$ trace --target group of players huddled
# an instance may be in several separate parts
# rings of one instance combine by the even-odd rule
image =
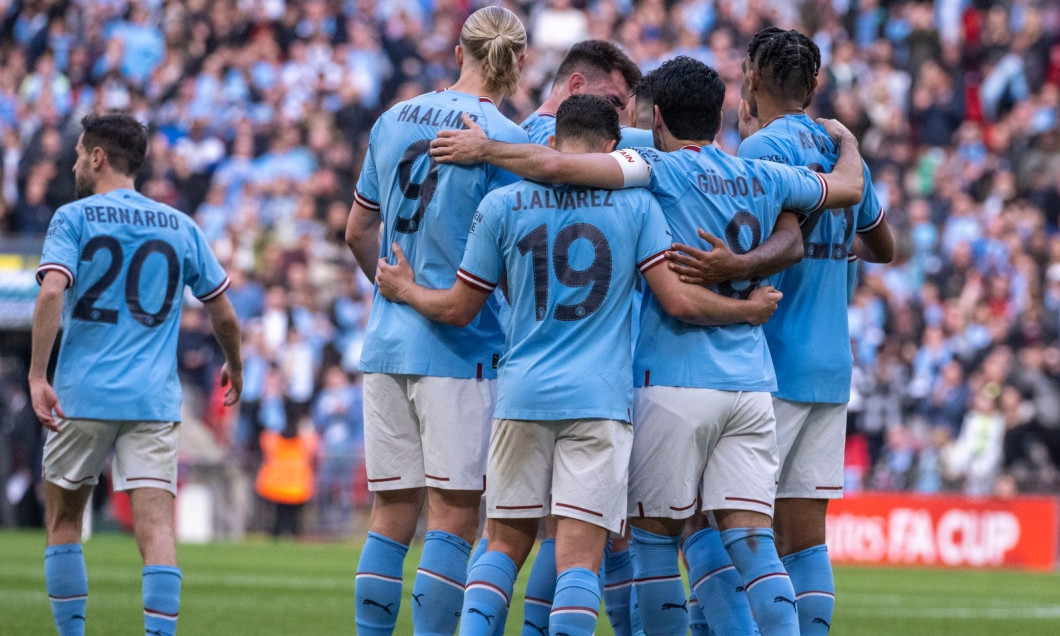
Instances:
[[[461,76],[450,88],[395,104],[373,126],[345,236],[364,273],[377,284],[363,350],[366,466],[375,505],[356,576],[356,627],[360,635],[392,634],[402,598],[402,565],[426,500],[427,533],[410,600],[416,634],[503,634],[517,573],[530,553],[544,518],[547,532],[530,574],[521,624],[523,634],[592,634],[602,599],[616,634],[827,634],[832,618],[835,589],[824,537],[827,501],[842,495],[842,462],[851,366],[846,306],[858,259],[889,262],[893,241],[854,138],[841,124],[808,117],[821,59],[816,45],[803,34],[769,27],[756,34],[747,50],[738,123],[743,142],[737,159],[716,147],[725,88],[714,69],[680,56],[646,75],[610,42],[576,43],[558,68],[550,96],[520,127],[503,116],[497,106],[517,89],[528,37],[517,16],[500,7],[486,7],[467,18],[454,51]],[[474,552],[482,491],[487,507],[486,531]],[[683,555],[693,590],[686,592],[678,565]]]

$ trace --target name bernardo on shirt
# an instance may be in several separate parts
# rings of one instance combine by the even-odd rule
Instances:
[[[612,192],[608,190],[582,190],[570,192],[551,190],[535,190],[529,195],[528,200],[524,200],[522,192],[515,192],[515,205],[510,209],[514,211],[540,209],[547,209],[566,210],[584,207],[615,207],[611,201]]]
[[[123,207],[82,205],[85,220],[90,222],[115,224],[120,223],[142,226],[175,229],[179,227],[179,219],[177,214],[158,211],[133,209]]]

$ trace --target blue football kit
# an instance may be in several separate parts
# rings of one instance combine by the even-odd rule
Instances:
[[[596,418],[629,421],[632,399],[630,335],[630,312],[635,275],[661,263],[672,242],[658,202],[643,188],[616,191],[524,181],[492,192],[483,201],[470,231],[466,251],[457,276],[476,289],[492,291],[505,275],[513,311],[501,364],[495,418],[549,420]]]
[[[809,170],[741,159],[727,155],[716,147],[689,145],[668,154],[644,147],[625,151],[638,153],[652,168],[648,189],[661,204],[675,241],[693,245],[699,243],[698,227],[724,239],[732,251],[742,253],[755,248],[770,234],[782,208],[811,212],[821,207],[828,193],[823,179]],[[645,291],[639,337],[634,358],[634,380],[637,386],[658,385],[740,391],[773,391],[777,387],[773,366],[761,327],[744,324],[699,328],[668,316],[649,290]],[[736,298],[747,298],[755,287],[768,281],[730,281],[713,287],[720,294]]]
[[[130,421],[179,421],[182,394],[175,360],[185,284],[202,301],[212,300],[225,292],[230,282],[198,226],[185,214],[129,189],[121,189],[90,196],[58,208],[50,223],[37,276],[41,282],[45,274],[66,276],[68,284],[63,306],[63,330],[55,377],[55,391],[66,415],[72,418]]]
[[[449,90],[421,95],[392,107],[374,124],[354,200],[364,207],[381,211],[382,228],[380,257],[390,257],[392,242],[400,246],[422,285],[434,288],[451,288],[466,244],[468,230],[478,204],[489,191],[517,180],[514,175],[485,164],[465,166],[437,164],[429,155],[430,144],[439,130],[464,127],[460,116],[467,112],[490,138],[516,143],[526,143],[526,133],[501,114],[490,99]],[[406,305],[385,300],[376,287],[361,358],[361,371],[463,378],[495,378],[497,362],[504,340],[496,299],[491,299],[480,314],[465,329],[431,322]]]
[[[820,210],[803,216],[801,220],[805,251],[803,260],[773,277],[773,283],[785,295],[773,317],[763,327],[776,370],[778,387],[774,395],[782,399],[804,402],[846,404],[849,400],[852,364],[846,308],[848,292],[848,261],[855,232],[870,231],[884,221],[884,213],[866,168],[862,202],[851,208]],[[838,147],[821,126],[805,114],[788,115],[772,122],[745,140],[739,148],[739,156],[795,166],[805,166],[822,173],[831,172],[838,159]]]

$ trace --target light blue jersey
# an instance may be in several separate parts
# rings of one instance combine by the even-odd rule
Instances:
[[[548,137],[555,134],[556,124],[556,119],[555,114],[535,111],[528,116],[520,125],[527,134],[531,143],[548,146]]]
[[[63,329],[54,385],[60,404],[69,418],[110,420],[179,421],[182,395],[177,373],[176,350],[185,284],[200,301],[212,300],[226,291],[230,281],[210,249],[204,234],[187,215],[128,189],[90,196],[59,208],[50,222],[37,275],[40,282],[46,273],[65,276],[69,282],[63,304]]]
[[[381,257],[390,257],[392,242],[401,246],[420,283],[433,288],[452,287],[477,206],[489,191],[517,180],[512,174],[485,164],[466,166],[437,164],[428,154],[430,143],[441,129],[462,128],[461,115],[466,111],[491,138],[514,143],[526,143],[526,133],[500,113],[488,98],[448,90],[425,94],[393,106],[374,124],[355,196],[357,202],[368,209],[380,209],[382,222]],[[504,340],[496,299],[491,299],[481,313],[464,329],[429,321],[408,306],[385,300],[376,287],[361,357],[361,371],[466,378],[493,378]]]
[[[852,361],[847,320],[848,262],[855,232],[869,231],[882,223],[884,215],[866,167],[865,186],[861,202],[853,208],[824,210],[805,216],[802,223],[805,253],[802,261],[773,277],[774,284],[785,296],[764,329],[777,374],[778,389],[775,395],[786,400],[823,403],[848,403],[851,383]],[[807,167],[822,173],[831,172],[838,158],[838,148],[823,128],[806,114],[778,118],[744,141],[738,150],[741,157]]]
[[[500,367],[496,418],[542,420],[601,418],[629,421],[632,401],[630,330],[630,313],[635,275],[663,262],[672,240],[656,199],[642,189],[614,191],[524,181],[495,191],[484,199],[472,227],[458,276],[468,285],[488,292],[506,275],[513,314]]]
[[[623,126],[621,130],[621,138],[616,148],[621,149],[639,147],[651,148],[654,147],[654,140],[652,130]]]
[[[534,112],[523,121],[521,126],[527,133],[531,143],[548,146],[548,137],[555,134],[556,122],[555,115],[550,113]],[[623,126],[621,130],[621,137],[616,148],[652,147],[654,143],[652,131]]]
[[[731,157],[715,147],[689,145],[668,154],[645,148],[632,149],[653,167],[648,188],[660,203],[675,241],[691,245],[703,243],[697,234],[698,227],[726,240],[731,250],[741,254],[756,247],[769,236],[782,209],[810,212],[820,207],[826,196],[826,183],[812,171]],[[740,391],[775,391],[776,379],[762,327],[743,324],[715,327],[698,327],[667,316],[648,288],[644,294],[640,333],[634,358],[634,379],[637,386],[658,385]],[[714,287],[720,294],[745,299],[762,280],[727,282]]]

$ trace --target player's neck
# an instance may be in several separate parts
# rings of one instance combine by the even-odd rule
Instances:
[[[540,113],[555,115],[560,105],[569,95],[554,89],[550,93],[546,99],[535,112]]]
[[[115,190],[124,189],[135,190],[134,178],[122,175],[113,174],[98,177],[93,190],[93,194],[106,194]]]
[[[805,114],[805,110],[801,104],[794,101],[781,101],[768,98],[760,94],[757,100],[758,119],[761,124],[761,128],[764,128],[774,121],[788,115],[794,115]]]
[[[714,139],[709,139],[699,140],[679,139],[672,135],[669,131],[664,128],[659,135],[659,141],[661,145],[660,149],[666,152],[672,152],[691,145],[701,147],[713,145]]]
[[[477,70],[467,65],[465,65],[457,82],[450,86],[450,90],[489,98],[493,103],[499,107],[504,97],[502,91],[498,90],[490,91],[486,89],[484,80]]]

